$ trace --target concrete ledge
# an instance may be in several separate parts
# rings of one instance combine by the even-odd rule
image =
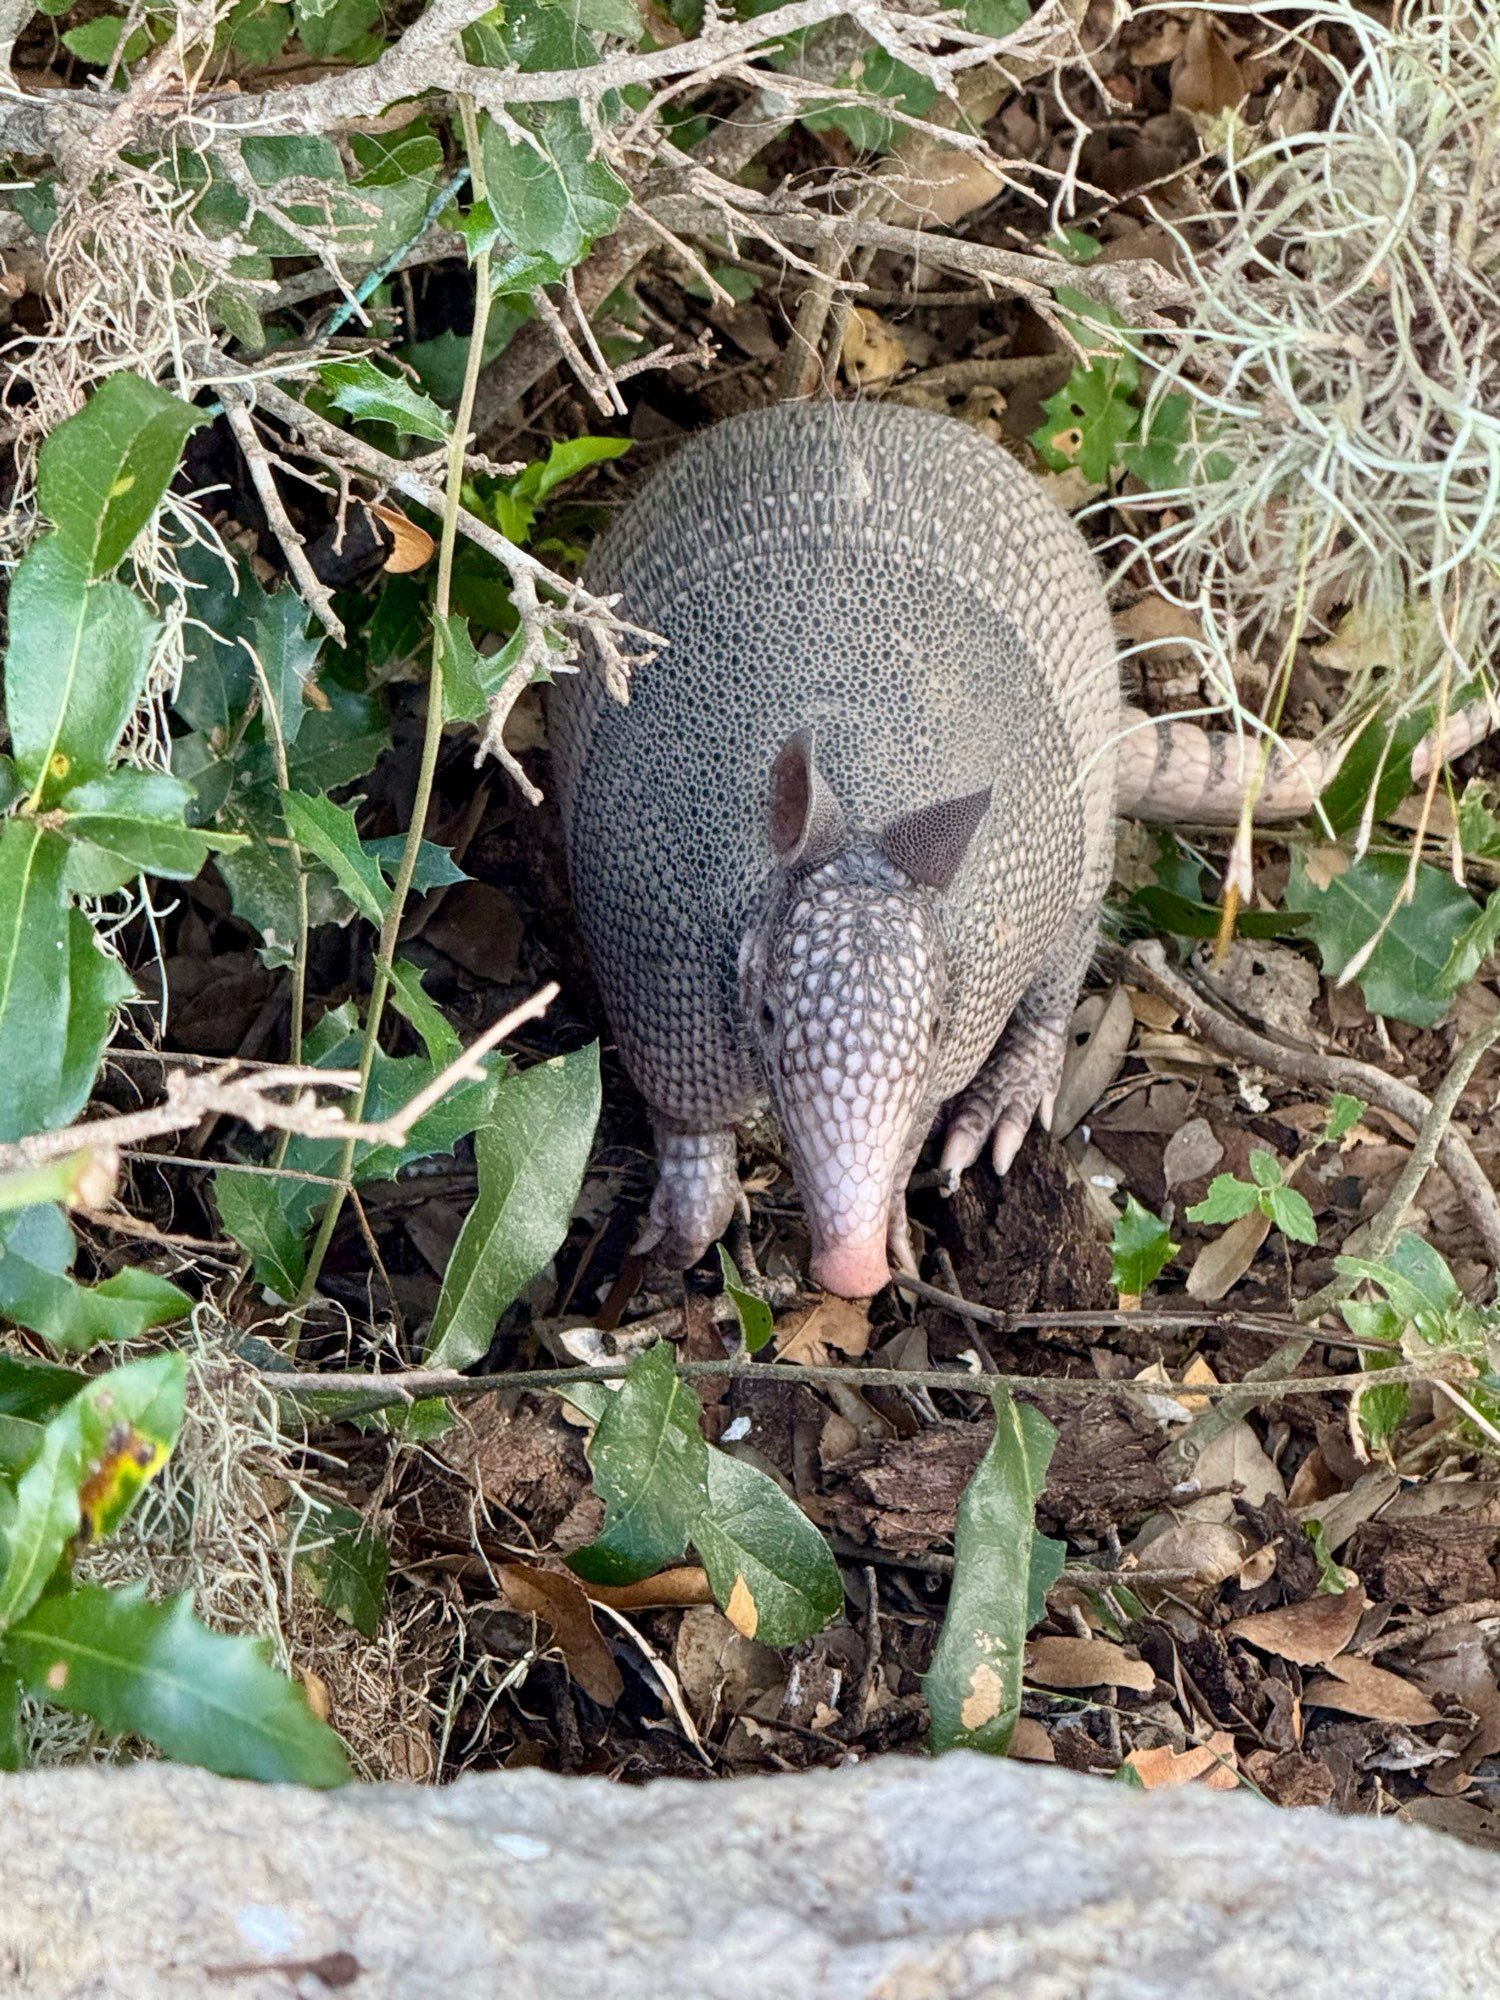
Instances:
[[[1500,1862],[1413,1827],[1272,1810],[1250,1797],[1189,1791],[1148,1796],[1063,1772],[957,1754],[933,1763],[903,1758],[788,1778],[627,1788],[524,1771],[470,1778],[444,1790],[370,1786],[327,1795],[235,1784],[169,1765],[0,1778],[0,1994],[34,2000],[285,2000],[342,1991],[359,2000],[989,2000],[1439,2000],[1500,1994]]]

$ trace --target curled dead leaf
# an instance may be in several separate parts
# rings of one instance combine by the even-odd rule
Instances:
[[[626,1614],[651,1609],[674,1609],[683,1607],[712,1605],[715,1601],[706,1571],[698,1565],[681,1565],[627,1585],[610,1585],[580,1581],[580,1586],[588,1599]]]
[[[382,566],[385,572],[392,574],[408,573],[422,567],[434,554],[436,547],[434,538],[402,512],[384,503],[369,502],[369,510],[391,534],[393,545]]]
[[[840,364],[847,379],[866,387],[880,386],[895,379],[907,365],[908,355],[901,341],[871,309],[856,307],[849,315],[840,352]]]
[[[595,1624],[592,1608],[579,1581],[571,1575],[518,1563],[501,1566],[497,1577],[506,1599],[515,1610],[545,1622],[572,1679],[601,1706],[612,1707],[623,1691],[623,1682],[611,1651]]]

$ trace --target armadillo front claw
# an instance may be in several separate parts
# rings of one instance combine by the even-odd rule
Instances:
[[[723,1235],[742,1197],[737,1177],[735,1144],[733,1132],[683,1133],[657,1125],[660,1174],[647,1221],[633,1248],[637,1253],[655,1252],[660,1262],[673,1270],[690,1268]]]
[[[939,1166],[945,1192],[950,1193],[989,1140],[994,1171],[1002,1177],[1010,1168],[1035,1117],[1050,1131],[1066,1047],[1067,1020],[1053,1016],[1018,1015],[1012,1019],[993,1055],[954,1104],[947,1128]]]

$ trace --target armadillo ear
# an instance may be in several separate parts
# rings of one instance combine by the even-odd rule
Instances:
[[[786,867],[818,863],[838,851],[848,841],[849,831],[844,811],[815,765],[812,730],[802,729],[788,738],[772,765],[768,831],[777,859]]]
[[[895,820],[887,829],[881,841],[884,854],[916,882],[940,890],[947,888],[957,873],[975,833],[991,802],[992,786],[972,794],[920,808]]]

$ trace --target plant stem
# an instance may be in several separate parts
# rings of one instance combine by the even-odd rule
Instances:
[[[354,1123],[363,1119],[403,918],[425,830],[444,725],[443,636],[450,610],[452,577],[467,447],[491,304],[490,259],[487,248],[475,256],[475,303],[463,386],[448,447],[445,474],[425,732],[408,833],[379,939],[360,1060],[360,1082],[348,1115]],[[338,1179],[309,1252],[306,1270],[296,1304],[304,1307],[315,1291],[326,1254],[352,1182],[357,1142],[346,1141],[339,1162]],[[484,200],[486,189],[475,107],[468,95],[457,98],[476,200]]]

